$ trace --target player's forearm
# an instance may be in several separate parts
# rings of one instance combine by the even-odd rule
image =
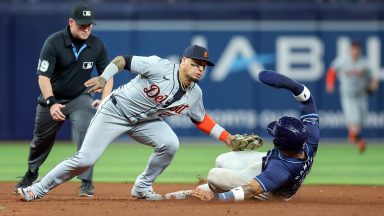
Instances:
[[[103,99],[108,96],[111,92],[113,88],[113,78],[111,78],[106,84],[102,92],[102,98],[100,99]]]
[[[291,91],[296,99],[297,100],[301,103],[301,113],[302,115],[313,114],[317,113],[317,112],[314,100],[310,93],[309,89],[302,84],[294,80],[279,73],[272,71],[263,71],[259,73],[259,80],[266,84],[276,88],[284,88]]]
[[[303,85],[294,80],[279,73],[274,71],[267,70],[265,71],[260,72],[258,76],[260,80],[261,81],[266,84],[275,88],[284,88],[290,90],[295,96],[301,94],[304,88]]]
[[[258,181],[254,179],[253,179],[246,185],[239,187],[233,189],[227,192],[221,193],[217,193],[214,195],[214,199],[219,200],[225,201],[229,201],[233,200],[236,201],[240,201],[253,198],[257,195],[262,193],[265,192]]]
[[[126,64],[126,62],[123,56],[118,56],[114,58],[110,64],[106,67],[101,76],[102,77],[107,81],[108,81],[116,74],[121,71],[123,71]]]
[[[54,96],[53,93],[52,86],[49,78],[41,75],[39,75],[38,79],[38,83],[41,91],[45,100],[46,99],[49,97]]]
[[[202,131],[210,135],[215,138],[224,142],[228,145],[229,143],[227,142],[229,137],[232,135],[228,132],[218,124],[207,114],[206,114],[204,118],[201,122],[199,122],[192,120],[196,127],[200,129]]]

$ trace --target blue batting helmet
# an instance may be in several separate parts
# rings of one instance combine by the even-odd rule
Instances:
[[[268,133],[274,137],[273,142],[276,148],[280,150],[284,150],[298,152],[302,151],[304,144],[308,138],[308,134],[306,129],[302,122],[298,119],[291,117],[285,116],[276,121],[274,121],[269,124],[267,128]]]

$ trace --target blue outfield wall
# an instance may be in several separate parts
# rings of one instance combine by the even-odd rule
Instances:
[[[216,64],[215,68],[209,68],[200,83],[203,90],[205,108],[222,126],[232,132],[244,133],[252,132],[266,136],[265,128],[268,123],[283,115],[298,116],[298,104],[288,92],[273,90],[260,84],[256,75],[263,69],[275,70],[297,79],[306,84],[315,96],[321,118],[322,138],[343,138],[346,134],[343,117],[341,112],[338,94],[328,95],[324,89],[324,77],[326,70],[333,58],[347,50],[351,39],[359,39],[363,42],[365,55],[382,81],[384,74],[382,67],[383,55],[382,37],[384,28],[380,20],[372,18],[349,21],[333,19],[331,14],[324,12],[323,16],[309,19],[284,19],[283,15],[265,20],[244,18],[216,19],[196,16],[192,19],[174,19],[168,14],[163,16],[167,18],[162,20],[152,18],[144,19],[137,18],[101,17],[94,28],[94,33],[101,37],[107,46],[111,59],[119,54],[154,55],[178,61],[184,48],[190,44],[197,43],[208,47],[211,57]],[[0,16],[0,62],[3,77],[0,81],[2,104],[0,108],[0,139],[7,140],[32,138],[37,97],[40,93],[35,72],[41,47],[48,35],[65,27],[66,23],[66,15],[60,14],[25,15],[15,14]],[[382,139],[384,130],[384,101],[382,97],[384,89],[381,85],[378,93],[370,99],[370,111],[364,133],[366,137]],[[199,137],[205,135],[194,127],[187,117],[171,117],[166,119],[180,136]],[[116,75],[115,87],[129,81],[134,76],[128,72]],[[71,127],[66,123],[59,134],[59,139],[70,139]]]

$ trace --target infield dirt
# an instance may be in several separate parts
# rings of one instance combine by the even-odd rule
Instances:
[[[78,198],[79,183],[73,182],[64,183],[53,190],[43,198],[32,202],[25,202],[18,200],[18,196],[12,193],[15,183],[2,183],[0,185],[0,216],[25,216],[29,215],[48,216],[60,216],[65,215],[80,216],[93,215],[91,216],[118,215],[147,216],[151,215],[160,216],[200,216],[251,215],[260,216],[264,215],[273,216],[289,215],[300,216],[316,215],[355,216],[380,216],[384,215],[384,186],[341,186],[319,185],[314,186],[304,185],[290,202],[272,201],[263,202],[254,200],[236,203],[232,202],[204,202],[196,199],[155,201],[136,200],[130,197],[131,184],[115,183],[95,183],[96,196],[92,198]],[[196,184],[154,184],[155,191],[162,194],[175,191],[195,188]]]

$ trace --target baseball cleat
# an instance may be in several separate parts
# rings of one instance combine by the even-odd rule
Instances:
[[[357,147],[360,154],[364,153],[364,152],[366,148],[366,143],[364,139],[360,139],[357,143]]]
[[[164,197],[162,195],[158,194],[153,191],[152,187],[144,191],[138,191],[133,188],[131,192],[132,196],[133,197],[139,199],[143,199],[151,201],[162,200],[164,200]]]
[[[192,191],[193,190],[181,190],[183,191],[178,191],[165,194],[164,197],[166,199],[170,199],[181,200],[186,199],[191,195]]]
[[[93,182],[89,180],[82,180],[82,181],[79,194],[80,197],[93,197],[94,195],[94,189]]]
[[[33,183],[37,181],[38,177],[38,173],[33,173],[28,170],[18,183],[15,187],[14,192],[14,194],[18,194],[17,189],[20,188],[25,188],[32,185]]]
[[[19,195],[20,200],[25,201],[31,201],[37,199],[38,199],[41,197],[36,194],[38,193],[33,192],[30,187],[26,187],[28,188],[19,188],[18,187],[17,192]]]

